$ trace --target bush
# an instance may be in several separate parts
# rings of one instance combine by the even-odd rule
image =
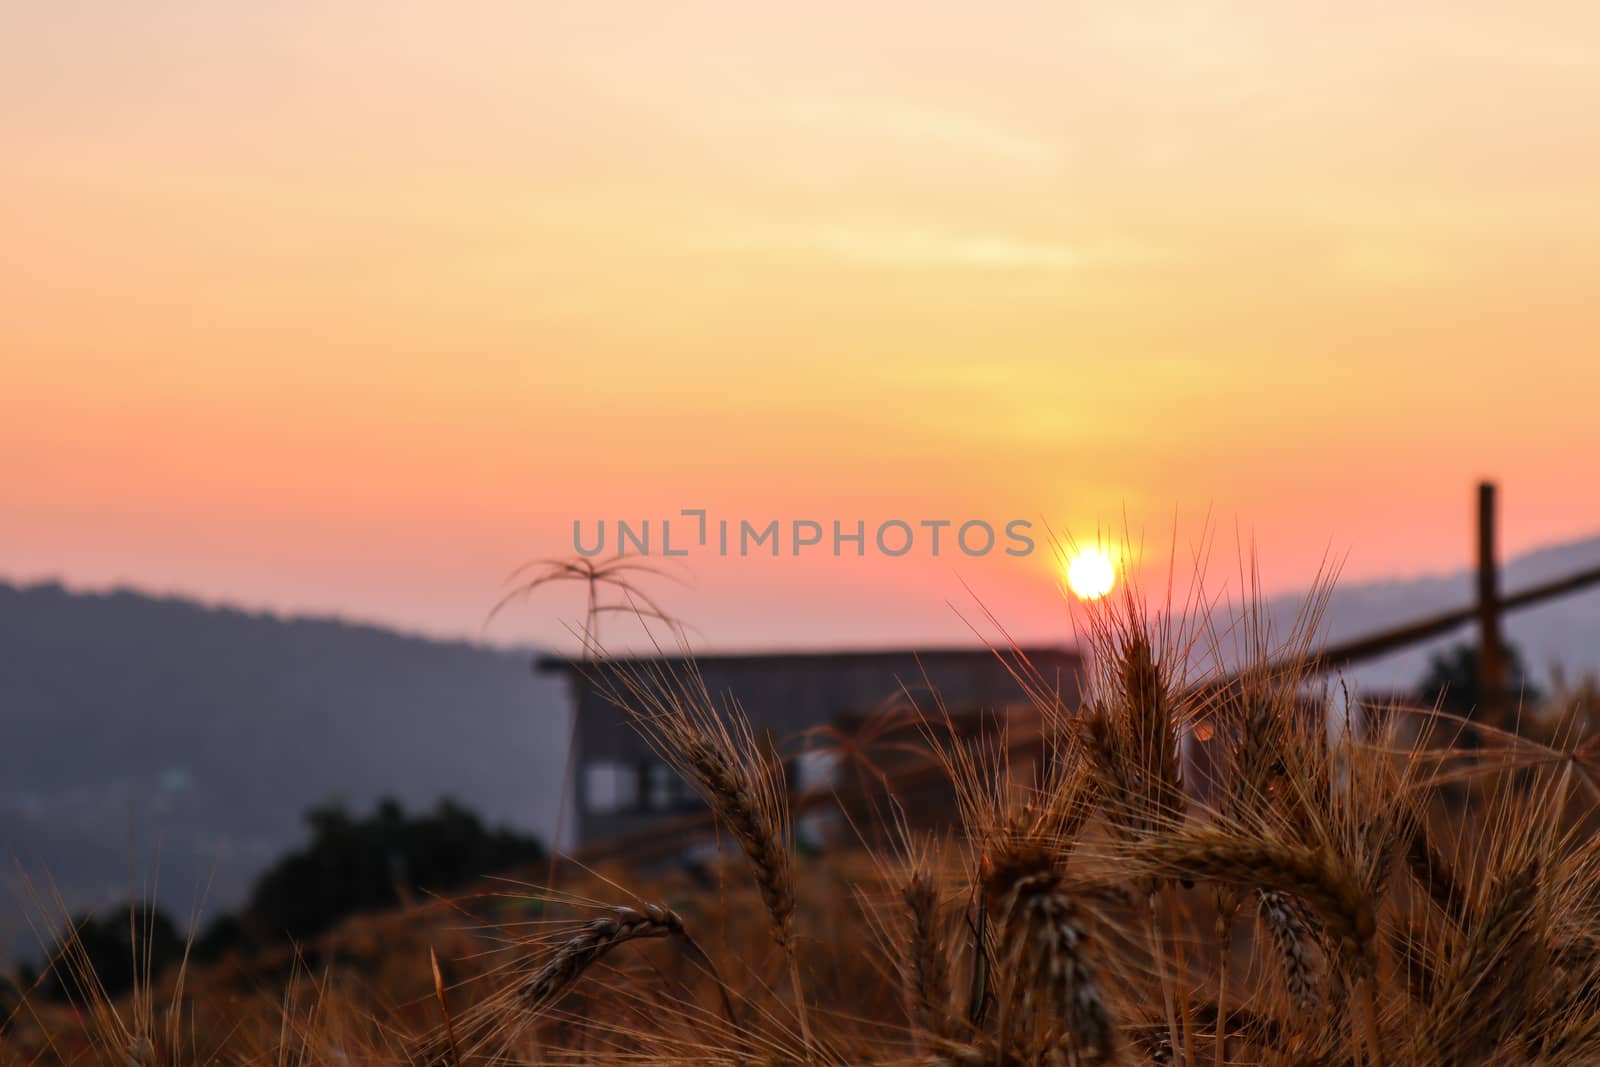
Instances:
[[[540,840],[503,829],[488,829],[476,815],[446,799],[430,814],[409,817],[397,802],[384,799],[370,817],[354,818],[339,804],[315,808],[306,815],[312,830],[311,844],[280,859],[257,880],[246,912],[236,921],[220,920],[206,933],[205,948],[208,955],[227,949],[241,937],[257,942],[307,938],[323,932],[350,914],[396,906],[404,895],[448,890],[477,878],[542,860],[547,854]]]
[[[450,890],[478,878],[543,860],[548,855],[540,840],[502,828],[487,828],[478,816],[446,799],[432,813],[409,817],[397,802],[384,799],[370,816],[357,819],[339,805],[318,806],[306,814],[313,836],[309,846],[282,857],[257,879],[244,912],[220,914],[194,941],[190,957],[199,961],[215,960],[231,950],[245,952],[318,935],[352,914],[396,906],[404,895]],[[141,903],[72,919],[83,955],[111,997],[126,993],[146,971],[153,975],[183,959],[186,939],[167,914]],[[69,977],[76,969],[63,959],[39,982],[38,995],[51,1000],[84,999]],[[71,934],[65,929],[59,940],[64,944]]]
[[[185,940],[172,920],[163,912],[141,901],[95,915],[84,913],[71,920],[79,948],[66,955],[58,944],[53,954],[60,962],[40,979],[36,994],[50,1000],[84,1000],[72,977],[81,972],[70,960],[85,961],[108,995],[115,998],[133,989],[136,980],[159,972],[183,958]],[[64,929],[60,942],[65,943],[71,935]]]
[[[1481,705],[1478,672],[1478,647],[1470,643],[1458,643],[1432,655],[1425,674],[1419,685],[1420,696],[1428,703],[1437,701],[1444,710],[1471,717]],[[1507,643],[1504,648],[1507,664],[1506,678],[1507,694],[1511,701],[1533,704],[1540,702],[1541,693],[1528,676],[1519,651]]]

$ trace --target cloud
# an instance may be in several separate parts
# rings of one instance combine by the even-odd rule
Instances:
[[[795,97],[780,111],[783,117],[794,124],[848,131],[906,144],[915,144],[965,156],[974,156],[1028,166],[1045,166],[1061,159],[1061,146],[959,112],[912,107],[884,102],[847,101],[829,97]]]
[[[810,226],[756,226],[721,239],[698,240],[695,247],[709,251],[808,256],[876,267],[945,269],[1075,271],[1095,267],[1145,263],[1167,258],[1157,249],[1132,241],[1102,240],[1082,244],[1032,240],[1008,235],[932,228],[829,223]]]
[[[1382,285],[1402,285],[1427,283],[1443,277],[1449,269],[1448,261],[1431,249],[1412,244],[1361,242],[1348,245],[1337,252],[1333,262],[1335,269],[1344,276],[1358,281]]]

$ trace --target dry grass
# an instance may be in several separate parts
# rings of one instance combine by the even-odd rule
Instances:
[[[623,674],[614,697],[708,803],[740,853],[740,865],[711,865],[708,882],[681,873],[641,882],[595,873],[557,895],[518,888],[472,903],[482,924],[394,922],[367,959],[245,989],[221,973],[151,980],[134,1000],[110,1003],[71,953],[64,961],[88,1009],[75,1019],[28,1001],[0,1046],[0,1062],[225,1063],[1039,1065],[1182,1063],[1198,1065],[1576,1065],[1600,1062],[1600,842],[1579,695],[1563,698],[1559,720],[1541,740],[1493,734],[1469,751],[1449,747],[1456,723],[1429,712],[1392,713],[1377,724],[1348,723],[1335,694],[1273,665],[1302,662],[1316,616],[1276,643],[1253,612],[1182,634],[1128,597],[1099,606],[1089,632],[1095,666],[1080,709],[1038,690],[1045,751],[1032,770],[1012,765],[1003,740],[958,741],[932,716],[925,729],[959,799],[959,833],[875,857],[842,848],[824,860],[795,854],[782,764],[736,706],[718,702],[699,678]],[[1242,634],[1243,670],[1219,652],[1223,632]],[[1207,759],[1195,774],[1183,755],[1203,748]]]

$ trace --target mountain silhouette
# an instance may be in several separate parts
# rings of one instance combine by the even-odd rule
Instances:
[[[421,811],[447,796],[486,819],[550,839],[558,817],[565,757],[567,704],[558,681],[530,672],[531,650],[502,650],[404,635],[370,626],[250,613],[130,592],[77,593],[55,584],[0,585],[0,884],[12,899],[0,906],[0,937],[28,938],[20,917],[40,909],[24,884],[24,872],[47,899],[53,883],[71,909],[99,907],[157,882],[159,899],[174,915],[186,915],[203,893],[209,914],[238,904],[261,869],[308,837],[302,814],[332,799],[364,811],[385,795]]]

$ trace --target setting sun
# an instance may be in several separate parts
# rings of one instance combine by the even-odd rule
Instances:
[[[1088,600],[1098,599],[1110,591],[1115,581],[1115,568],[1110,558],[1102,550],[1091,548],[1078,551],[1071,560],[1067,569],[1067,583],[1072,592],[1081,599]]]

